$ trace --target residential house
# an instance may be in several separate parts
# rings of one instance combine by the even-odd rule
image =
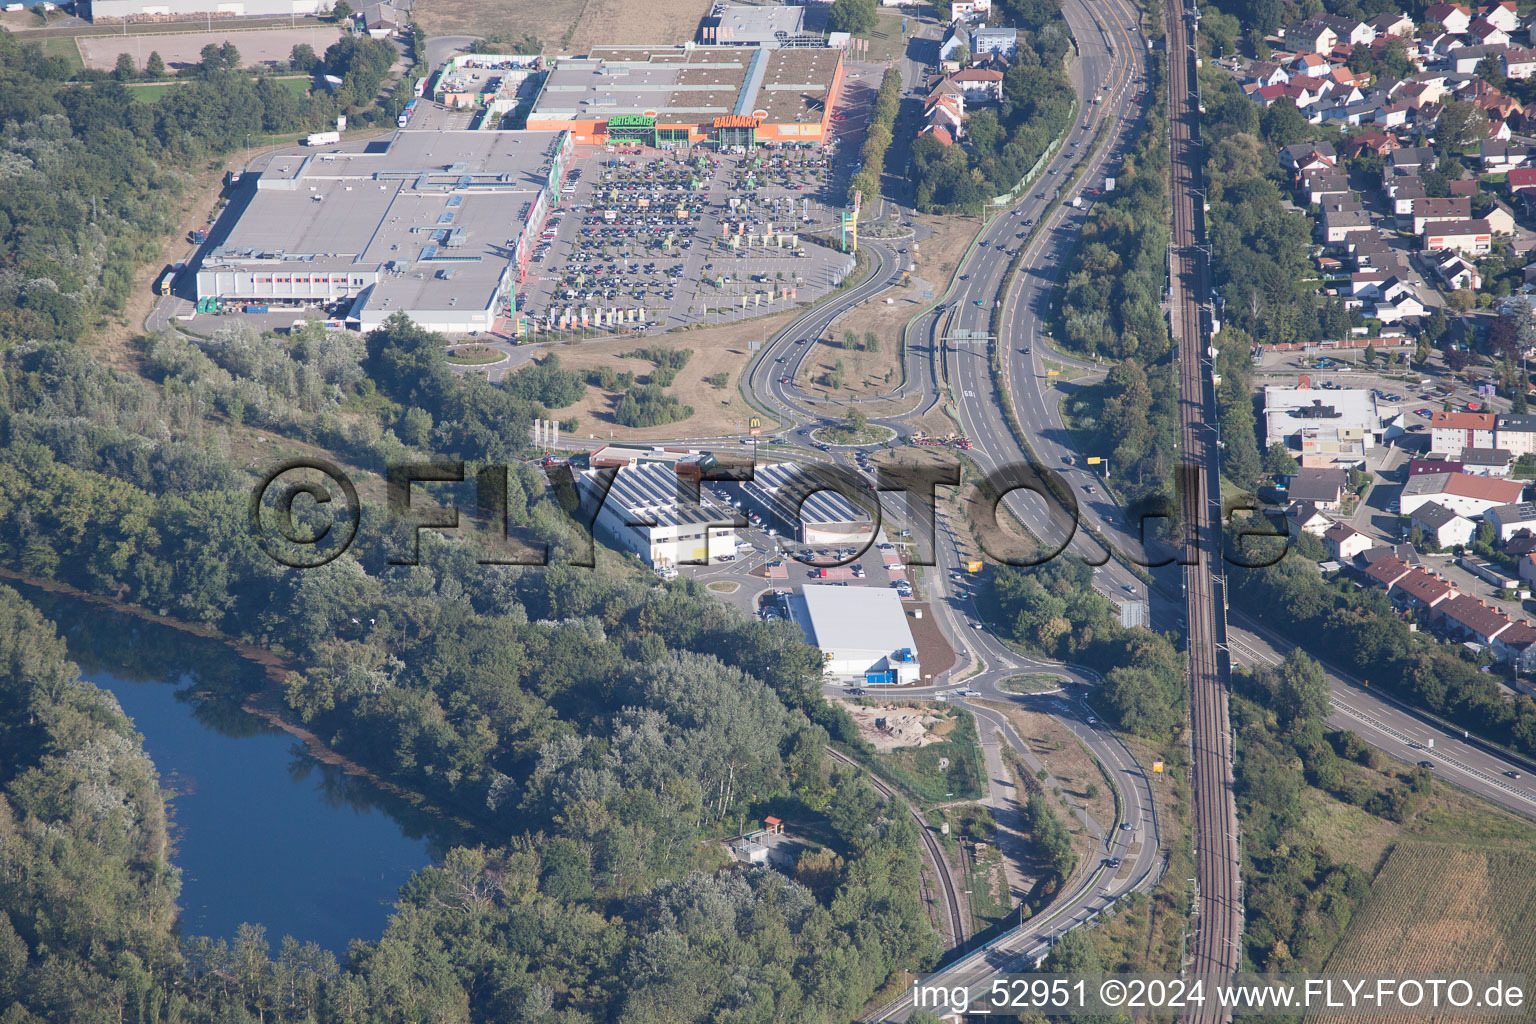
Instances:
[[[1484,513],[1483,521],[1494,528],[1496,541],[1502,545],[1507,545],[1519,535],[1536,536],[1536,506],[1528,502],[1493,507]]]
[[[1425,502],[1435,502],[1466,518],[1473,518],[1498,505],[1519,503],[1522,499],[1524,487],[1519,481],[1474,476],[1464,473],[1426,474],[1410,477],[1401,491],[1400,506],[1402,514],[1409,515]]]
[[[1437,3],[1428,7],[1423,14],[1425,21],[1439,23],[1448,33],[1459,34],[1466,33],[1472,19],[1471,9],[1459,4]]]
[[[1482,287],[1482,278],[1476,266],[1457,252],[1450,250],[1429,250],[1424,254],[1427,262],[1431,265],[1437,276],[1448,289],[1455,290],[1467,289],[1476,290]]]
[[[1307,501],[1293,501],[1284,512],[1284,517],[1291,535],[1298,535],[1305,533],[1321,538],[1332,525],[1332,521],[1322,514],[1315,505]]]
[[[1512,39],[1509,34],[1484,18],[1473,19],[1469,25],[1467,33],[1477,44],[1486,45],[1508,45]]]
[[[1436,606],[1433,617],[1437,627],[1453,639],[1467,640],[1486,645],[1513,624],[1511,619],[1502,612],[1469,595],[1460,594]]]
[[[1335,560],[1345,563],[1351,562],[1356,556],[1371,548],[1374,544],[1369,537],[1346,523],[1338,523],[1325,532],[1323,539],[1331,555]]]
[[[1384,177],[1389,180],[1393,175],[1416,175],[1435,166],[1435,155],[1433,150],[1427,147],[1399,147],[1388,153],[1384,166]]]
[[[1287,45],[1294,48],[1299,52],[1304,51],[1323,53],[1330,52],[1339,41],[1339,36],[1336,30],[1318,19],[1300,21],[1286,30],[1284,37]]]
[[[1536,49],[1522,49],[1507,49],[1501,59],[1502,66],[1504,66],[1504,77],[1514,81],[1518,81],[1536,74]]]
[[[950,86],[949,90],[937,89],[928,98],[925,103],[923,131],[936,132],[942,128],[953,140],[963,137],[965,116],[964,95],[955,83],[944,83]]]
[[[1481,62],[1488,57],[1500,57],[1508,48],[1507,44],[1494,44],[1490,45],[1478,44],[1454,48],[1447,54],[1448,65],[1454,72],[1466,74],[1474,73]]]
[[[1398,606],[1420,612],[1429,612],[1445,601],[1461,593],[1452,584],[1423,568],[1415,568],[1397,580],[1389,594]]]
[[[1536,188],[1536,167],[1523,167],[1509,170],[1506,181],[1512,194],[1517,194],[1524,191]]]
[[[1522,530],[1516,533],[1509,541],[1505,542],[1503,549],[1506,554],[1517,559],[1524,559],[1525,555],[1536,554],[1536,534],[1526,530]]]
[[[1498,477],[1509,477],[1514,456],[1506,449],[1498,448],[1466,448],[1461,452],[1462,471],[1475,476]]]
[[[972,52],[977,55],[998,55],[1011,60],[1017,54],[1018,40],[1018,32],[1016,28],[990,27],[976,30],[972,35]]]
[[[1489,413],[1443,411],[1434,411],[1431,420],[1431,450],[1454,458],[1459,456],[1464,449],[1487,448],[1494,447],[1495,414]]]
[[[1373,230],[1373,226],[1368,215],[1357,201],[1331,201],[1324,204],[1320,224],[1320,231],[1324,242],[1335,245],[1347,241],[1352,234],[1366,233]]]
[[[1520,29],[1520,20],[1514,0],[1502,0],[1501,3],[1478,7],[1478,16],[1508,33],[1512,33]]]
[[[1305,143],[1288,146],[1280,150],[1279,157],[1283,166],[1297,174],[1315,170],[1336,168],[1338,163],[1337,153],[1331,143]]]
[[[1427,314],[1428,309],[1419,298],[1409,283],[1399,278],[1394,277],[1383,283],[1381,297],[1376,300],[1374,307],[1374,316],[1386,324],[1400,323],[1406,319],[1421,317]]]
[[[1470,520],[1435,502],[1425,502],[1417,507],[1409,516],[1411,523],[1419,528],[1422,537],[1444,550],[1468,544],[1476,528]]]
[[[1530,147],[1522,145],[1513,145],[1506,141],[1489,139],[1481,142],[1479,155],[1481,163],[1485,171],[1492,173],[1526,166],[1532,162],[1532,151]]]
[[[1003,87],[1004,75],[1001,71],[972,68],[967,68],[947,76],[949,80],[959,86],[967,104],[982,104],[1001,101],[1003,97]]]
[[[1391,178],[1385,186],[1388,197],[1392,203],[1394,215],[1400,218],[1411,217],[1414,201],[1427,198],[1427,192],[1421,178],[1415,175]]]
[[[1289,61],[1288,66],[1293,74],[1308,77],[1325,75],[1329,66],[1327,60],[1320,54],[1313,52],[1304,52],[1298,54]]]
[[[1374,41],[1376,32],[1369,22],[1333,15],[1319,15],[1315,20],[1333,29],[1336,35],[1334,48],[1368,45]]]
[[[1496,418],[1495,441],[1497,447],[1509,450],[1516,459],[1524,455],[1536,454],[1536,414],[1499,414]]]
[[[1440,248],[1452,249],[1467,255],[1485,255],[1491,252],[1492,226],[1486,218],[1436,223],[1426,227],[1422,234],[1421,241],[1423,248],[1430,249]]]
[[[950,7],[950,22],[962,19],[973,20],[980,16],[984,20],[985,16],[991,9],[991,0],[952,0]]]
[[[1497,235],[1511,235],[1515,233],[1516,221],[1513,212],[1505,205],[1500,202],[1496,202],[1494,208],[1487,212],[1483,219],[1487,221],[1493,233]]]
[[[1321,511],[1337,511],[1348,492],[1348,475],[1345,470],[1333,468],[1303,468],[1290,480],[1288,493],[1293,500],[1310,502]]]
[[[1422,234],[1427,225],[1470,219],[1471,215],[1471,199],[1466,197],[1434,198],[1427,197],[1413,202],[1411,211],[1412,231],[1416,234]]]
[[[1320,205],[1330,200],[1339,200],[1349,197],[1350,191],[1345,173],[1335,169],[1324,169],[1307,172],[1302,176],[1301,191],[1308,205]]]
[[[1271,62],[1261,61],[1251,61],[1241,76],[1241,80],[1263,87],[1283,84],[1289,80],[1290,73],[1279,65]]]
[[[955,21],[949,27],[940,44],[939,57],[941,62],[958,60],[962,54],[973,53],[972,29],[962,21]]]
[[[1536,627],[1524,620],[1516,620],[1509,628],[1495,637],[1491,645],[1491,650],[1500,661],[1512,665],[1517,672],[1526,673],[1536,671]]]
[[[1392,586],[1412,571],[1412,567],[1392,554],[1374,560],[1362,571],[1363,575],[1386,591],[1390,591]]]
[[[1413,20],[1406,15],[1398,12],[1389,12],[1370,19],[1367,23],[1373,30],[1378,40],[1383,37],[1390,36],[1404,39],[1409,38],[1414,34],[1415,26]]]
[[[1354,157],[1366,154],[1379,156],[1383,156],[1399,145],[1395,137],[1375,129],[1368,129],[1348,141],[1344,146],[1346,155]]]

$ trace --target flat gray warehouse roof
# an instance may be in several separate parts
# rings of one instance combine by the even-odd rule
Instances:
[[[916,647],[902,602],[894,590],[872,587],[847,587],[807,584],[801,589],[812,635],[806,638],[826,652],[845,651],[871,651],[887,655],[907,647],[916,655]]]
[[[551,175],[565,139],[559,132],[400,131],[382,141],[279,152],[251,169],[259,173],[256,192],[223,241],[204,256],[202,270],[228,269],[260,273],[380,273],[368,306],[375,311],[484,308],[507,273],[518,240],[551,185]]]

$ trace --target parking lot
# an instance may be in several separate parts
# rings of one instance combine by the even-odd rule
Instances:
[[[745,153],[718,154],[697,150],[632,149],[622,152],[593,147],[582,150],[561,192],[561,204],[542,233],[523,292],[521,308],[541,330],[566,329],[579,322],[581,309],[620,309],[620,323],[643,322],[666,329],[689,324],[726,322],[813,301],[836,286],[852,266],[853,257],[806,241],[800,233],[825,229],[834,222],[826,184],[829,156],[812,146],[782,146]]]

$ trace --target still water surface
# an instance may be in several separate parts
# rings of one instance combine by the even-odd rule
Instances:
[[[296,739],[239,707],[244,694],[263,684],[262,670],[223,645],[78,600],[26,587],[17,588],[58,626],[83,677],[116,695],[170,791],[174,861],[182,871],[180,928],[184,934],[231,938],[242,921],[263,924],[273,945],[285,934],[343,953],[352,938],[377,939],[399,888],[413,872],[442,856],[433,824],[388,801],[372,785],[310,758]]]

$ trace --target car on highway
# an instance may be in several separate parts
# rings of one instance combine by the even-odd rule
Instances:
[[[1418,767],[1428,770],[1435,770],[1435,765],[1432,761],[1426,760],[1420,760],[1417,764]]]
[[[1522,777],[1520,771],[1508,770],[1502,774],[1511,779],[1519,779]]]
[[[1104,859],[1104,865],[1111,868],[1117,868],[1121,866],[1122,862],[1121,858],[1114,857]]]
[[[779,381],[780,385],[787,385],[791,383],[791,379],[788,377],[781,377]]]
[[[1135,826],[1130,822],[1122,822],[1119,827],[1121,831],[1129,831],[1134,830]]]
[[[975,306],[980,308],[985,306],[985,302],[982,300],[975,300],[974,303]]]
[[[1030,346],[1025,346],[1022,350],[1022,354],[1028,354],[1032,351]]]

